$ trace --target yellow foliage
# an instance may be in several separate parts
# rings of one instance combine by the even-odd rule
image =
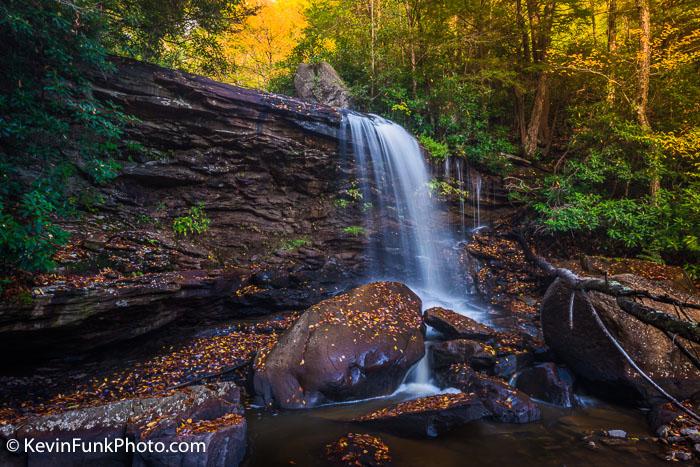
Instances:
[[[227,81],[243,86],[266,89],[270,80],[284,73],[278,65],[289,56],[298,42],[306,23],[304,12],[308,5],[308,0],[247,0],[249,6],[258,8],[257,14],[248,18],[243,26],[229,32],[222,40],[225,57],[236,67],[232,75],[225,77]]]

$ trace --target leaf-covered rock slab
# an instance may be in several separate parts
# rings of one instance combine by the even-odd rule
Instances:
[[[427,309],[424,315],[424,319],[426,324],[434,328],[449,339],[466,339],[487,340],[491,338],[495,335],[495,331],[491,328],[480,323],[466,316],[461,315],[451,310],[439,307]]]
[[[475,394],[479,398],[490,413],[489,418],[505,423],[527,423],[536,421],[541,418],[541,411],[535,402],[526,394],[512,387],[502,379],[476,372],[466,364],[452,364],[448,370],[437,374],[442,384],[458,388],[462,391]]]
[[[424,397],[400,403],[374,411],[356,419],[354,421],[369,425],[408,436],[435,437],[458,426],[491,415],[477,395],[470,393],[453,393]]]

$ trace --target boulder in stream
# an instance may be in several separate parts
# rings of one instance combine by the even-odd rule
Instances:
[[[572,407],[576,404],[572,386],[572,379],[565,372],[566,370],[558,368],[553,362],[539,364],[533,367],[527,368],[518,373],[515,378],[514,386],[534,398],[557,405],[564,407]]]
[[[0,437],[18,439],[22,447],[25,439],[33,439],[35,444],[42,441],[51,442],[78,439],[85,443],[127,438],[136,443],[142,441],[163,441],[167,447],[172,441],[203,441],[206,451],[175,454],[128,452],[124,448],[110,452],[78,452],[57,454],[53,452],[21,452],[9,459],[25,465],[73,466],[78,465],[105,465],[220,466],[236,466],[242,459],[246,449],[246,425],[240,400],[240,392],[234,383],[217,383],[189,387],[173,391],[161,397],[129,399],[92,407],[80,408],[59,413],[33,416],[10,428],[4,427]]]
[[[431,346],[429,351],[430,355],[431,367],[437,370],[448,367],[455,363],[468,363],[476,369],[481,370],[489,369],[493,368],[496,363],[496,356],[493,350],[478,342],[467,339],[457,339],[436,343]]]
[[[632,404],[637,403],[651,405],[659,399],[658,393],[631,367],[598,326],[584,297],[580,292],[576,292],[573,313],[573,327],[569,323],[569,307],[571,290],[558,279],[549,286],[542,304],[541,317],[543,333],[546,342],[558,358],[586,383],[591,391],[601,396]],[[700,372],[673,342],[663,332],[636,319],[619,308],[614,298],[597,292],[588,292],[591,302],[610,332],[640,367],[658,384],[677,399],[685,399],[700,391]],[[625,274],[608,278],[628,287],[660,295],[669,295],[683,302],[700,302],[697,297],[692,296],[632,274]],[[643,298],[642,302],[653,308],[675,316],[676,312],[673,306]],[[686,309],[691,320],[700,321],[700,310]],[[677,338],[679,342],[689,345],[681,338]]]
[[[449,393],[425,397],[403,402],[377,410],[355,419],[354,421],[409,436],[435,437],[453,428],[491,415],[479,398],[473,394],[461,393]]]
[[[478,396],[490,413],[490,418],[505,423],[527,423],[539,420],[542,416],[539,407],[524,393],[514,388],[504,381],[496,377],[486,375],[475,371],[466,364],[453,364],[445,371],[437,374],[441,384],[457,388],[466,393],[473,393]]]
[[[424,318],[426,324],[432,327],[449,339],[464,339],[487,340],[491,338],[495,335],[495,331],[491,328],[480,323],[468,317],[447,309],[439,307],[434,307],[425,311]]]
[[[317,304],[305,311],[298,321],[282,335],[273,348],[257,357],[254,366],[254,387],[259,400],[266,404],[274,403],[285,408],[307,408],[323,403],[351,400],[389,394],[399,386],[406,373],[424,354],[424,329],[421,316],[421,300],[407,286],[396,282],[375,282],[357,288]]]

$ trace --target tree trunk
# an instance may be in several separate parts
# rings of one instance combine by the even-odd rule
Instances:
[[[636,0],[640,24],[640,35],[639,40],[640,46],[638,64],[638,79],[637,114],[638,122],[644,130],[649,130],[650,126],[647,113],[650,74],[651,56],[651,43],[650,20],[649,0]]]
[[[522,5],[521,0],[516,0],[516,21],[518,29],[521,35],[522,49],[522,63],[528,63],[530,60],[530,52],[529,41],[527,32],[525,28],[525,23],[522,11]]]
[[[607,86],[607,100],[610,105],[614,104],[615,98],[615,67],[612,62],[617,51],[617,7],[616,0],[609,0],[608,6],[607,31],[607,49],[609,56],[609,60],[611,61]]]
[[[532,109],[524,146],[524,152],[526,157],[530,159],[535,156],[538,144],[538,137],[548,96],[548,78],[546,72],[540,72],[537,82],[537,86]]]
[[[518,130],[521,143],[524,148],[524,143],[527,138],[527,125],[525,115],[525,107],[524,96],[522,92],[516,87],[514,87],[515,101],[516,118],[517,130]]]
[[[649,0],[636,0],[639,17],[640,29],[639,43],[640,43],[638,66],[638,92],[636,105],[637,119],[640,126],[645,133],[651,131],[647,110],[648,106],[648,100],[650,76],[651,56],[651,41]],[[652,172],[649,189],[650,194],[653,200],[656,200],[660,186],[660,179],[654,153],[652,156]]]
[[[593,44],[597,46],[597,26],[596,19],[595,4],[595,0],[590,0],[591,16],[592,35],[593,39]]]

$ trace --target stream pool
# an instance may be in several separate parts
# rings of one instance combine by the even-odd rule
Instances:
[[[256,409],[248,412],[249,434],[249,447],[244,466],[333,465],[324,457],[324,446],[348,433],[369,433],[379,436],[388,445],[394,466],[495,466],[645,466],[668,465],[658,454],[660,449],[649,441],[632,442],[622,446],[608,446],[596,440],[596,448],[591,448],[583,438],[588,434],[606,429],[623,429],[632,437],[643,438],[649,436],[648,427],[642,411],[609,406],[597,401],[591,406],[571,410],[542,405],[543,418],[540,422],[521,425],[506,424],[483,421],[470,423],[435,439],[415,439],[399,437],[350,423],[348,419],[384,405],[385,399],[323,407],[311,410],[274,412]]]

